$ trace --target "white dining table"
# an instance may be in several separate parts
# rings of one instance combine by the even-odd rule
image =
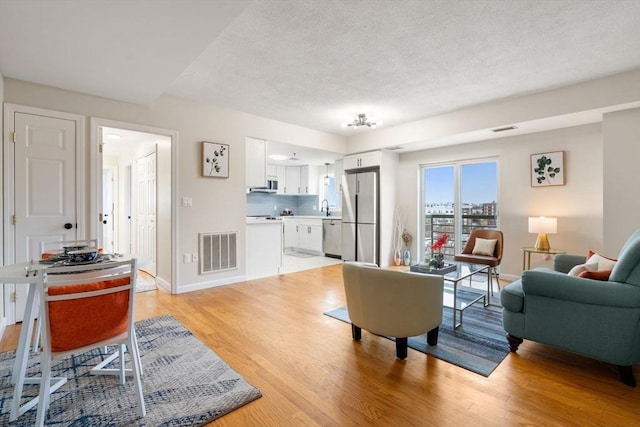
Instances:
[[[28,286],[28,291],[24,316],[15,357],[16,358],[11,379],[11,384],[16,384],[19,378],[25,377],[28,359],[29,355],[30,339],[33,333],[33,326],[38,313],[38,306],[36,302],[37,288],[38,281],[34,279],[42,274],[46,269],[54,266],[54,264],[33,261],[13,264],[12,265],[0,266],[0,283],[11,284],[23,284]],[[124,255],[120,255],[113,261],[128,261],[136,257],[135,255],[128,254]],[[14,421],[19,415],[12,410],[10,420]],[[31,407],[25,407],[22,412],[26,412]],[[141,267],[139,259],[136,266]],[[31,381],[25,381],[26,384]]]

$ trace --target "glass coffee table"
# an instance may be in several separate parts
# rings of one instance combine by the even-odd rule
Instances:
[[[488,272],[488,266],[463,262],[452,262],[450,263],[456,265],[456,269],[443,275],[445,283],[443,301],[443,306],[452,308],[453,328],[456,329],[462,325],[464,310],[478,301],[483,300],[484,307],[489,305],[489,300],[491,281],[487,280],[487,291],[465,286],[464,289],[460,289],[459,284],[465,279],[469,279],[475,274],[482,272]],[[438,274],[424,270],[417,270],[412,268],[411,271],[426,274]],[[460,321],[458,323],[458,312]]]

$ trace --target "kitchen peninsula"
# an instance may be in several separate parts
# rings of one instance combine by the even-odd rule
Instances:
[[[283,246],[282,242],[283,234],[282,222],[279,218],[271,217],[247,217],[246,239],[247,255],[247,279],[255,279],[263,277],[278,275],[282,264],[282,260]]]

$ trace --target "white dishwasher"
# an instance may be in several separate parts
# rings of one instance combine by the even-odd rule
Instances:
[[[323,218],[323,252],[329,257],[341,258],[342,244],[342,223],[341,219],[331,218]]]

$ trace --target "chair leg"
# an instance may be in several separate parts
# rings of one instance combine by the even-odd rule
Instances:
[[[636,381],[634,375],[632,366],[619,366],[619,371],[622,382],[627,385],[632,387],[636,387]]]
[[[124,344],[121,344],[117,347],[119,347],[119,364],[120,362],[119,371],[120,380],[121,384],[125,384],[126,380],[125,373],[125,358],[124,354],[125,352],[125,348],[126,348]],[[129,352],[132,349],[128,349]]]
[[[437,345],[438,339],[439,330],[439,326],[438,326],[427,332],[427,341],[428,345],[433,346]]]
[[[402,360],[406,359],[406,358],[408,354],[408,338],[404,337],[402,338],[396,338],[396,350],[397,358]]]
[[[507,338],[509,345],[509,347],[511,352],[516,352],[519,346],[523,341],[523,339],[518,337],[516,337],[510,334],[507,334]]]
[[[351,324],[352,328],[352,334],[353,340],[357,341],[361,340],[362,335],[362,331],[361,328],[353,324]]]
[[[51,357],[47,354],[43,354],[41,358],[41,368],[42,374],[40,384],[40,389],[38,401],[38,405],[35,426],[43,426],[47,411],[49,406],[51,378]]]
[[[140,360],[139,352],[137,346],[135,342],[135,338],[130,338],[128,345],[129,352],[131,360],[132,368],[134,379],[136,391],[136,395],[138,402],[139,409],[139,413],[140,417],[146,417],[146,410],[141,380],[142,370],[142,366]]]

